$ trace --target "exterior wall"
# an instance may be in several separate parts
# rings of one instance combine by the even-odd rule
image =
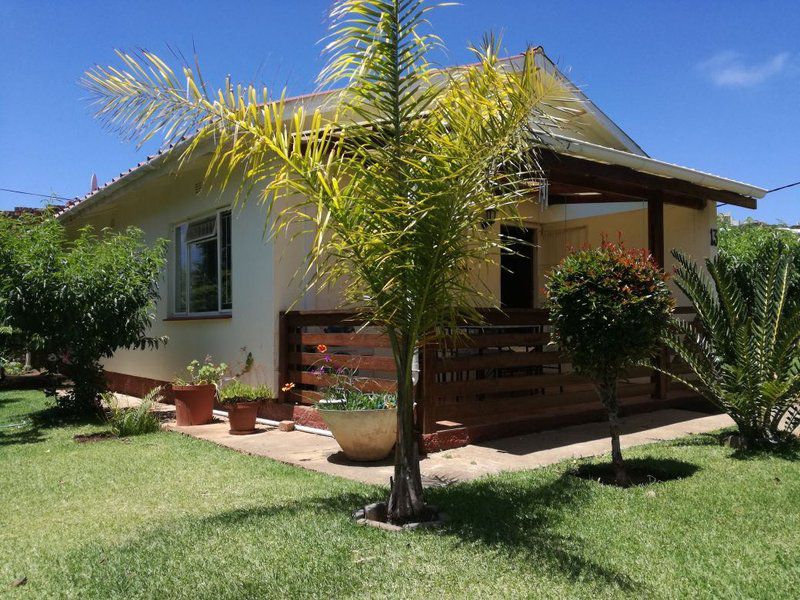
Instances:
[[[551,206],[542,212],[537,203],[531,202],[522,207],[522,217],[525,225],[536,230],[535,275],[535,305],[541,307],[546,274],[566,256],[571,248],[577,248],[583,245],[598,246],[604,237],[614,241],[620,237],[628,248],[648,248],[647,208],[645,203],[638,202]],[[670,252],[677,248],[692,256],[696,260],[701,261],[717,252],[710,244],[710,229],[716,226],[716,206],[714,202],[707,202],[704,211],[666,204],[664,210],[666,272],[671,272],[676,262]],[[500,293],[499,251],[491,264],[480,266],[476,271],[475,283],[481,282],[487,288],[491,299],[487,298],[481,303],[488,306],[498,301]],[[679,305],[685,305],[687,301],[674,284],[670,284]],[[500,224],[494,224],[494,231],[499,234]]]
[[[242,208],[233,209],[232,217],[232,283],[233,307],[231,319],[169,320],[170,312],[174,244],[169,244],[167,265],[160,282],[161,298],[156,307],[152,336],[168,336],[169,342],[157,350],[121,350],[103,363],[107,371],[168,381],[182,372],[188,362],[211,355],[215,362],[226,362],[234,367],[247,356],[242,347],[253,354],[255,366],[249,376],[253,382],[274,384],[277,365],[275,333],[278,309],[274,283],[276,266],[273,254],[273,245],[263,239],[264,211],[253,202]],[[195,184],[202,181],[202,170],[185,170],[178,175],[166,174],[138,185],[134,183],[116,193],[112,202],[101,203],[65,223],[68,228],[73,230],[86,225],[119,229],[132,225],[144,230],[148,243],[160,238],[173,239],[175,224],[232,205],[232,193],[195,193]]]

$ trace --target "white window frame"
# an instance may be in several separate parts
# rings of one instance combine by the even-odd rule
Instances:
[[[223,207],[174,224],[171,229],[172,233],[173,248],[172,257],[173,261],[171,270],[172,290],[170,301],[170,314],[175,317],[204,317],[218,315],[232,315],[233,294],[231,282],[231,308],[222,308],[223,279],[222,268],[222,214],[231,212],[231,252],[232,250],[232,211],[230,207]],[[207,311],[191,311],[191,292],[190,288],[191,272],[189,261],[188,243],[186,237],[190,224],[205,220],[212,216],[215,216],[215,234],[217,246],[217,310]],[[177,305],[179,285],[177,267],[180,253],[184,253],[185,265],[184,283],[186,296],[186,310],[181,311],[177,310]],[[175,234],[178,228],[182,228],[181,247],[175,244]]]

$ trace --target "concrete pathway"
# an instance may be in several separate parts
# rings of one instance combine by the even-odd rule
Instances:
[[[607,423],[599,422],[566,427],[561,429],[511,437],[431,454],[424,458],[421,463],[424,484],[428,486],[445,485],[505,471],[515,471],[537,468],[570,459],[608,454],[610,447]],[[274,428],[259,425],[259,433],[241,436],[229,435],[226,421],[218,420],[210,425],[178,427],[173,423],[166,426],[172,430],[222,445],[246,453],[270,458],[307,469],[373,484],[388,484],[392,469],[391,460],[375,463],[359,463],[346,460],[334,439],[304,432],[282,432]],[[708,415],[696,412],[672,409],[631,416],[624,420],[621,442],[624,448],[711,431],[733,425],[732,420],[725,415]]]

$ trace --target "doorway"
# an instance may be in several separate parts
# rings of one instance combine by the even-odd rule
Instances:
[[[501,294],[501,307],[506,308],[534,308],[535,284],[534,277],[535,267],[534,258],[535,230],[515,226],[501,225],[501,238],[507,249],[503,249],[501,253],[501,283],[500,288]]]

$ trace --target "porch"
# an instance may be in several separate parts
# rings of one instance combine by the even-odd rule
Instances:
[[[483,310],[484,323],[479,326],[464,326],[460,332],[439,344],[430,344],[420,349],[415,380],[415,419],[422,446],[428,452],[458,447],[493,438],[544,430],[605,419],[605,412],[590,381],[574,373],[568,359],[551,343],[547,312],[541,309]],[[394,391],[396,387],[394,363],[387,338],[375,326],[367,326],[351,311],[291,311],[280,314],[280,387],[290,382],[295,385],[290,391],[281,391],[281,400],[310,406],[321,397],[321,390],[331,383],[331,376],[317,372],[323,357],[316,347],[324,344],[331,368],[345,368],[354,373],[356,384],[365,391]],[[634,368],[618,383],[623,415],[669,408],[692,409],[705,408],[705,403],[685,387],[669,382],[649,368]],[[671,355],[664,352],[661,359],[667,365]],[[679,309],[679,313],[692,317],[688,309]]]
[[[669,270],[672,263],[667,251],[679,246],[699,259],[714,254],[716,202],[755,208],[756,200],[743,183],[737,191],[717,188],[713,176],[579,141],[561,139],[556,149],[541,152],[546,184],[539,181],[523,216],[526,224],[533,222],[539,233],[554,232],[563,234],[543,241],[533,235],[529,249],[540,242],[545,254],[523,256],[529,263],[521,264],[519,254],[498,257],[505,269],[492,274],[491,287],[504,309],[483,311],[483,324],[463,327],[443,343],[420,348],[415,384],[417,428],[424,450],[433,451],[467,445],[477,441],[603,419],[606,414],[591,383],[574,372],[568,358],[553,345],[546,311],[540,307],[544,274],[579,240],[569,238],[568,231],[580,229],[573,225],[602,217],[602,227],[624,222],[630,225],[621,234],[635,246],[647,248],[657,263]],[[313,372],[322,360],[316,346],[326,345],[334,368],[345,367],[356,372],[360,387],[366,391],[394,391],[395,370],[388,339],[373,327],[365,327],[354,312],[331,310],[306,310],[281,313],[279,336],[279,386],[292,382],[295,389],[281,393],[283,400],[308,405],[317,401],[330,378]],[[618,383],[623,415],[668,408],[710,408],[692,392],[648,368],[633,369]],[[585,227],[583,243],[597,244],[601,226]],[[661,366],[679,368],[664,349],[658,359]],[[486,221],[502,235],[504,224],[493,223],[489,213]],[[683,318],[692,319],[690,308],[676,309]],[[665,208],[669,209],[669,226],[665,228]],[[614,236],[616,229],[602,231]]]

